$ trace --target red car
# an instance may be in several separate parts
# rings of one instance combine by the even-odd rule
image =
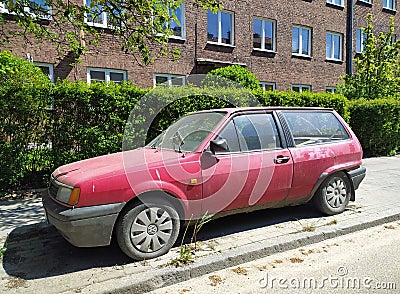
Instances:
[[[201,111],[182,117],[145,147],[89,159],[62,166],[52,173],[48,195],[42,199],[49,220],[71,244],[81,247],[103,246],[109,244],[114,233],[123,252],[134,259],[154,258],[168,252],[176,241],[182,222],[201,218],[204,214],[221,216],[260,209],[303,204],[311,200],[322,213],[330,215],[343,212],[349,202],[355,200],[355,191],[365,176],[366,169],[361,166],[362,148],[355,135],[340,116],[333,109],[313,108],[291,108],[268,107],[264,108],[241,108]]]

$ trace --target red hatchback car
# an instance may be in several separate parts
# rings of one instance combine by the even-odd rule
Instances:
[[[202,111],[187,115],[178,120],[145,147],[89,159],[62,166],[53,172],[47,196],[42,199],[49,220],[71,244],[81,247],[103,246],[109,244],[114,234],[123,252],[134,259],[154,258],[168,252],[177,239],[182,222],[201,218],[204,214],[221,216],[260,209],[302,204],[311,201],[322,213],[330,215],[343,212],[349,202],[355,200],[355,191],[365,176],[366,169],[361,166],[362,148],[356,136],[339,115],[331,109],[266,107],[262,108],[239,108]]]

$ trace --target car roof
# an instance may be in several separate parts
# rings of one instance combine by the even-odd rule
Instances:
[[[267,110],[274,111],[272,110],[289,111],[333,111],[333,109],[332,108],[310,107],[288,107],[274,106],[271,106],[267,107],[248,107],[228,108],[214,109],[198,111],[193,113],[204,112],[226,112],[230,114],[240,112],[245,112],[258,111]]]

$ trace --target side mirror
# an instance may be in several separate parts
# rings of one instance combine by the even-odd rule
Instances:
[[[218,139],[217,139],[210,141],[210,149],[213,154],[214,154],[217,152],[222,152],[227,151],[229,150],[228,145],[226,139],[220,138]]]

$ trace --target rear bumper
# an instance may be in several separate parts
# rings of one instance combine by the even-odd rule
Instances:
[[[72,208],[66,207],[56,202],[47,195],[43,197],[43,203],[49,223],[55,226],[65,239],[75,246],[80,247],[92,247],[109,245],[110,243],[114,226],[119,213],[122,209],[125,203],[118,203],[78,208]]]
[[[366,168],[362,166],[354,170],[348,172],[348,173],[353,184],[354,190],[356,190],[358,189],[360,184],[363,180],[365,178],[366,172]]]

